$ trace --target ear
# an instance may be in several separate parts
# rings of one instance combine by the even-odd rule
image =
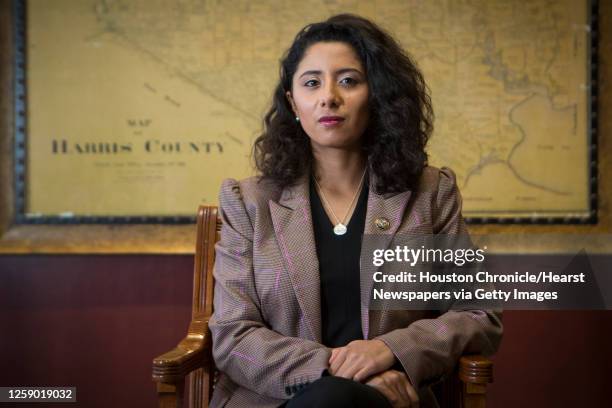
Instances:
[[[287,91],[285,95],[290,104],[295,115],[298,116],[298,113],[297,108],[293,99],[290,91]]]

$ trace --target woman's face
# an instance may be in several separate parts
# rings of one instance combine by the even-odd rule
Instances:
[[[308,47],[293,76],[291,92],[287,92],[287,97],[304,130],[310,138],[314,150],[326,148],[354,149],[359,147],[361,137],[367,127],[369,116],[368,98],[369,94],[368,84],[364,69],[352,46],[342,42],[318,42]]]

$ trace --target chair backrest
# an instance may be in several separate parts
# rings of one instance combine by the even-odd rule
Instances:
[[[211,316],[213,308],[213,294],[214,282],[213,271],[215,256],[215,245],[219,238],[221,226],[221,221],[218,215],[218,209],[214,206],[200,206],[198,210],[197,221],[196,254],[195,254],[192,316]]]
[[[199,330],[199,334],[203,332],[213,311],[213,296],[214,282],[213,271],[215,256],[215,245],[219,238],[221,223],[216,206],[200,206],[197,213],[196,247],[194,263],[194,271],[192,313],[192,321],[189,330]],[[212,394],[212,388],[215,380],[216,372],[213,359],[209,355],[207,367],[196,370],[190,375],[189,384],[189,408],[207,407]],[[210,341],[210,332],[203,335]],[[213,347],[206,347],[208,351]],[[202,322],[201,326],[196,322]]]

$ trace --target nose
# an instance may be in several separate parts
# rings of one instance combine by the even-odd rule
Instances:
[[[322,92],[320,98],[320,107],[338,107],[341,103],[341,96],[339,90],[334,81],[329,81],[327,85],[322,88]]]

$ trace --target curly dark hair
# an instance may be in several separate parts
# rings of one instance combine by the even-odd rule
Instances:
[[[300,124],[295,121],[294,114],[285,93],[292,90],[292,79],[299,64],[309,46],[318,42],[342,42],[351,46],[359,57],[366,73],[369,90],[369,100],[370,118],[362,139],[362,147],[367,157],[368,171],[374,175],[374,190],[380,194],[401,192],[413,188],[427,163],[426,144],[433,129],[433,111],[429,94],[423,76],[412,59],[388,33],[367,19],[351,14],[339,14],[323,22],[306,25],[296,36],[291,46],[285,53],[281,61],[279,82],[275,90],[271,107],[264,117],[262,134],[255,141],[253,148],[255,164],[263,179],[271,180],[278,186],[282,188],[292,185],[309,169],[313,159],[310,140]]]

